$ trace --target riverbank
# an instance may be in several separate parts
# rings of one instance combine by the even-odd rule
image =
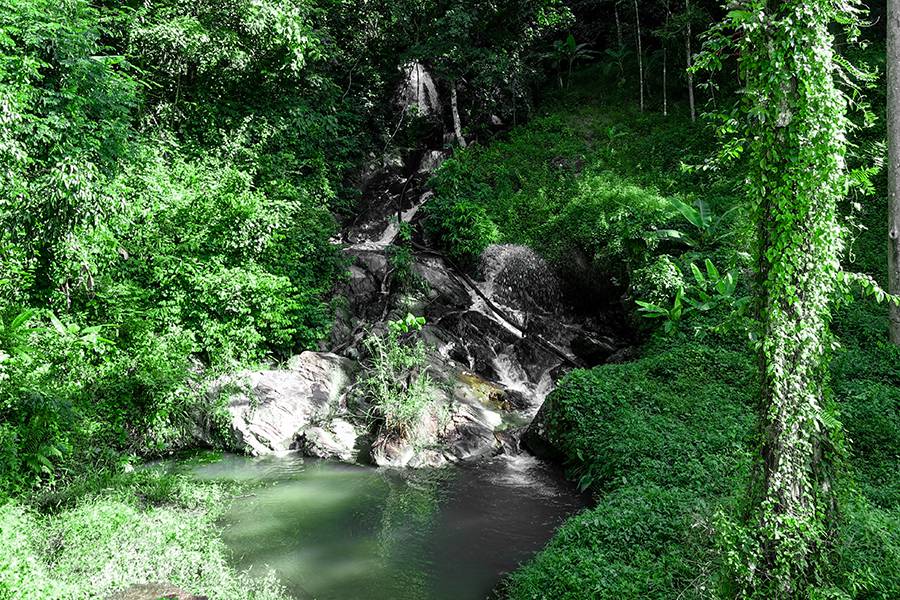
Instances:
[[[222,539],[218,521],[234,497],[245,488],[242,484],[196,480],[187,476],[150,469],[141,469],[127,474],[99,475],[72,485],[61,494],[33,498],[31,504],[11,501],[0,506],[0,599],[78,600],[115,598],[134,584],[167,584],[212,600],[285,600],[289,597],[271,573],[251,577],[233,568],[232,556]]]
[[[586,298],[623,301],[645,340],[630,363],[573,371],[549,397],[539,418],[544,434],[531,445],[554,455],[595,499],[597,505],[566,522],[545,550],[506,581],[506,594],[514,600],[605,598],[692,598],[733,597],[730,556],[740,555],[740,528],[756,443],[756,371],[754,354],[747,341],[746,303],[750,232],[740,218],[742,175],[709,163],[710,135],[674,109],[672,115],[641,114],[588,81],[495,144],[466,151],[450,160],[436,180],[436,230],[456,228],[452,215],[460,207],[479,218],[465,244],[448,247],[461,253],[477,253],[486,239],[529,244],[577,283],[594,292]],[[870,298],[858,297],[836,304],[832,329],[840,345],[833,357],[828,423],[844,430],[829,466],[839,473],[841,507],[817,584],[823,598],[894,598],[900,593],[900,354],[887,340],[886,308]],[[884,281],[883,195],[858,208],[847,268]],[[642,311],[636,299],[653,305]]]

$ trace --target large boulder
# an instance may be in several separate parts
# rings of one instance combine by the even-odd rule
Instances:
[[[243,372],[218,378],[210,387],[208,393],[211,401],[218,402],[222,395],[227,395],[226,408],[229,418],[228,430],[224,432],[231,446],[255,455],[287,451],[296,447],[296,438],[306,428],[325,421],[332,415],[342,410],[344,396],[356,369],[354,362],[334,354],[317,352],[305,352],[292,358],[284,369]]]
[[[548,423],[549,416],[553,409],[553,395],[549,395],[521,437],[521,445],[536,457],[557,462],[564,460],[563,454],[551,438],[550,429]]]
[[[504,423],[499,411],[503,390],[469,373],[462,372],[450,377],[445,385],[435,389],[433,401],[423,411],[416,425],[405,439],[401,439],[380,435],[373,444],[372,459],[378,466],[419,468],[424,467],[438,467],[448,463],[470,461],[497,453],[503,447],[495,432]]]

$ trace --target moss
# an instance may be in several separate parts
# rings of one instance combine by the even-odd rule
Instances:
[[[655,598],[700,597],[712,593],[718,568],[715,538],[712,533],[716,510],[724,510],[741,491],[751,463],[748,438],[753,429],[754,372],[751,359],[743,352],[684,341],[665,347],[656,347],[635,362],[572,372],[548,399],[546,422],[551,443],[569,459],[569,471],[591,487],[598,505],[567,522],[541,555],[508,579],[508,595],[515,599],[560,598]]]

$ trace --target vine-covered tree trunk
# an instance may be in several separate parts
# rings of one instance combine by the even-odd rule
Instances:
[[[800,598],[817,562],[833,501],[827,469],[829,440],[822,413],[827,399],[825,382],[829,344],[829,301],[839,272],[840,237],[836,205],[847,187],[844,173],[846,102],[834,82],[836,70],[829,24],[837,15],[833,0],[754,0],[730,15],[742,35],[738,50],[741,75],[745,81],[749,160],[748,187],[758,215],[758,308],[763,386],[761,488],[757,491],[755,521],[751,528],[756,550],[746,559],[747,585],[766,597]]]
[[[639,72],[639,93],[640,109],[642,113],[644,110],[644,83],[643,66],[642,47],[638,0],[633,0],[635,19],[635,28],[637,55]]]
[[[692,31],[690,19],[690,5],[689,0],[685,0],[685,9],[687,17],[685,40],[686,71],[688,92],[688,96],[691,120],[696,121],[696,113],[694,91],[692,65],[692,52],[691,43]]]
[[[900,0],[887,0],[887,92],[888,178],[888,290],[892,295],[900,295]],[[890,339],[895,344],[900,345],[900,306],[890,302]]]

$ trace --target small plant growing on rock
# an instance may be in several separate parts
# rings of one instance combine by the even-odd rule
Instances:
[[[361,384],[362,393],[371,404],[369,415],[380,423],[385,438],[410,439],[421,414],[431,399],[433,387],[431,377],[427,374],[426,345],[416,337],[426,320],[408,313],[403,319],[389,322],[386,334],[372,333],[363,341],[369,357]]]

